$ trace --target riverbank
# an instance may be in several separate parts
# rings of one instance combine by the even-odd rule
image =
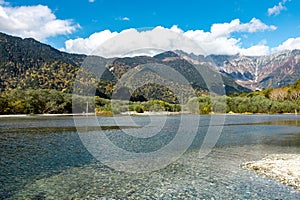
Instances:
[[[159,112],[148,112],[138,113],[134,111],[131,111],[127,112],[123,112],[119,114],[115,114],[115,115],[111,112],[107,112],[87,113],[75,113],[55,114],[18,114],[0,115],[0,118],[14,118],[33,117],[37,116],[46,117],[51,117],[70,116],[119,116],[124,116],[128,115],[133,116],[147,116],[166,115],[187,115],[192,114],[196,115],[195,113],[187,112],[188,111],[178,112],[169,112],[165,111]],[[218,113],[202,114],[205,115],[296,115],[293,113],[282,113],[278,114],[258,113],[235,113],[229,112],[231,113]]]
[[[128,112],[124,112],[120,114],[122,115],[126,115],[141,116],[149,116],[164,115],[174,115],[189,114],[193,114],[190,112],[169,112],[165,111],[157,112],[148,112],[148,111],[141,113],[139,113],[132,111]]]
[[[271,154],[273,155],[269,155],[261,160],[248,162],[242,164],[241,166],[246,169],[250,170],[256,173],[272,179],[274,179],[280,182],[293,187],[300,191],[300,155],[296,154]]]
[[[94,113],[68,113],[64,114],[18,114],[4,115],[0,115],[0,118],[15,118],[32,117],[55,117],[72,116],[92,116],[96,114]]]

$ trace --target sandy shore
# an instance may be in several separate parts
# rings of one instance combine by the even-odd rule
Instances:
[[[164,115],[176,115],[187,114],[191,114],[188,112],[169,112],[165,111],[157,112],[147,112],[139,113],[132,111],[128,112],[124,112],[120,114],[123,115],[129,115],[144,116],[149,116]]]
[[[253,171],[259,174],[276,180],[280,182],[293,187],[300,191],[300,155],[296,154],[273,154],[266,157],[261,160],[248,162],[242,164],[241,166],[246,169]]]
[[[26,117],[29,115],[24,114],[21,114],[17,115],[0,115],[0,118],[12,118],[17,117],[15,118],[20,117]]]

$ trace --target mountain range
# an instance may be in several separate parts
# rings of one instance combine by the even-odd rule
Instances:
[[[210,55],[205,57],[201,55],[187,54],[183,52],[179,51],[183,56],[191,62],[195,64],[199,64],[200,63],[208,65],[213,69],[228,77],[232,78],[239,84],[243,86],[252,90],[259,90],[268,88],[272,87],[277,88],[290,84],[292,84],[299,79],[300,75],[300,50],[288,50],[280,52],[274,54],[263,56],[245,56],[237,54],[238,55]]]
[[[126,86],[134,100],[160,99],[172,102],[176,101],[176,91],[172,91],[167,87],[152,82],[155,80],[159,83],[163,82],[165,78],[154,70],[155,66],[164,65],[182,75],[196,93],[200,95],[209,91],[218,94],[222,94],[222,89],[227,94],[246,92],[256,89],[271,87],[278,87],[295,82],[299,78],[300,70],[299,62],[300,60],[300,51],[296,50],[293,51],[287,51],[267,56],[253,57],[237,55],[230,56],[226,55],[212,55],[206,56],[189,54],[182,51],[164,52],[152,57],[148,56],[140,56],[108,59],[96,56],[92,56],[97,66],[97,60],[106,62],[105,71],[105,76],[90,79],[88,84],[92,84],[96,89],[96,94],[102,97],[111,98],[119,80],[131,70],[143,70],[141,66],[146,65],[150,66],[144,73],[138,84],[142,87],[134,88],[130,88],[130,84]],[[32,39],[24,39],[0,33],[0,88],[1,92],[12,89],[53,89],[72,94],[75,78],[81,67],[91,56],[76,54],[65,53]],[[169,80],[171,88],[176,88],[184,94],[191,88],[174,80]],[[213,77],[220,77],[217,82]]]

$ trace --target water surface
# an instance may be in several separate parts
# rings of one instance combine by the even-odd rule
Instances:
[[[241,162],[260,159],[268,154],[279,153],[300,153],[300,130],[298,116],[292,115],[230,115],[226,116],[225,124],[215,121],[210,123],[210,116],[200,116],[200,122],[197,128],[197,134],[188,150],[178,159],[166,167],[159,170],[142,173],[131,173],[121,172],[107,166],[94,158],[84,146],[78,134],[72,117],[44,117],[0,118],[0,199],[70,199],[74,198],[87,199],[97,199],[104,197],[118,199],[168,199],[172,198],[203,199],[300,199],[300,193],[292,188],[279,183],[273,180],[259,176],[240,167]],[[83,132],[90,133],[104,134],[114,142],[114,144],[130,152],[145,153],[158,150],[171,142],[175,136],[181,119],[180,116],[168,116],[166,120],[165,116],[152,116],[152,122],[148,116],[132,117],[128,122],[128,117],[118,117],[117,123],[112,117],[98,117],[102,129],[89,123],[90,119],[82,118],[86,126],[82,127]],[[199,151],[209,125],[223,127],[222,133],[216,145],[210,154],[203,158],[199,158]],[[158,127],[156,123],[167,120],[161,131],[157,134]],[[147,134],[152,137],[136,137],[136,134]],[[195,116],[189,115],[188,120],[196,120]]]

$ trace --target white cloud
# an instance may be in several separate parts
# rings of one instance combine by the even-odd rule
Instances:
[[[5,33],[22,37],[31,37],[41,41],[43,41],[50,37],[65,34],[70,34],[80,27],[79,24],[75,24],[72,20],[65,20],[57,19],[51,10],[46,6],[40,5],[32,6],[28,6],[12,7],[6,4],[2,4],[0,7],[0,31]]]
[[[277,29],[274,25],[269,26],[263,23],[259,19],[253,18],[250,22],[242,24],[239,19],[232,20],[230,23],[217,24],[213,24],[210,32],[205,32],[202,30],[197,30],[193,31],[191,30],[184,33],[184,35],[198,42],[207,53],[208,54],[224,54],[231,55],[239,53],[245,55],[249,55],[253,56],[260,55],[266,55],[269,51],[269,47],[263,44],[258,44],[248,48],[241,48],[242,43],[240,38],[234,38],[230,36],[232,33],[239,32],[243,32],[252,33],[260,31],[273,30]]]
[[[191,42],[191,40],[184,36],[164,27],[159,26],[154,29],[140,32],[135,29],[126,29],[119,33],[107,30],[100,32],[92,34],[89,38],[80,38],[73,40],[67,40],[65,43],[65,51],[75,53],[82,53],[90,55],[91,54],[98,55],[106,57],[123,56],[126,54],[126,56],[133,55],[137,53],[141,55],[143,54],[143,49],[145,49],[148,53],[150,48],[152,53],[155,50],[159,50],[163,51],[180,49],[190,52],[189,49],[196,46],[194,42]],[[199,54],[204,52],[197,46],[199,48],[194,48],[195,52],[199,53]]]
[[[236,32],[247,32],[252,33],[260,31],[272,30],[276,30],[276,27],[272,25],[270,26],[267,25],[263,23],[258,19],[254,18],[252,18],[250,22],[242,24],[241,24],[239,19],[232,20],[230,23],[217,24],[213,24],[211,28],[211,33],[216,36],[214,37],[223,36],[229,36],[231,33]]]
[[[130,18],[126,17],[123,17],[122,20],[125,21],[130,21]]]
[[[118,34],[117,32],[112,32],[108,30],[104,30],[104,31],[92,34],[89,38],[84,38],[86,39],[80,38],[72,40],[67,40],[65,43],[65,49],[60,49],[62,50],[74,53],[87,54],[89,54],[96,48],[104,42]]]
[[[154,29],[140,32],[135,29],[128,29],[119,33],[106,30],[92,35],[88,38],[81,38],[66,41],[65,46],[66,51],[75,53],[96,54],[93,50],[97,48],[97,53],[102,52],[105,52],[105,56],[109,56],[109,53],[119,53],[138,49],[142,47],[147,48],[155,48],[167,50],[181,49],[186,48],[186,51],[196,51],[193,53],[218,54],[226,54],[231,55],[239,53],[245,55],[249,55],[253,56],[269,54],[270,50],[265,41],[247,48],[243,48],[241,38],[235,38],[230,35],[236,32],[252,33],[260,31],[275,30],[277,27],[267,25],[254,17],[249,23],[241,23],[239,19],[232,20],[230,23],[216,24],[212,25],[210,33],[202,30],[189,30],[185,32],[176,25],[175,25],[170,28],[166,28],[159,26]],[[198,50],[189,42],[191,41],[198,45]],[[204,50],[199,50],[199,46],[203,49]],[[107,40],[114,37],[112,40]],[[108,42],[104,44],[105,40]],[[193,48],[188,48],[189,46]]]
[[[285,41],[277,47],[273,48],[272,51],[272,52],[276,52],[280,51],[289,50],[300,49],[300,37],[296,38],[290,38]]]
[[[240,54],[250,56],[255,56],[266,55],[270,53],[270,48],[268,46],[259,44],[257,45],[255,45],[245,49],[240,49]]]
[[[201,30],[196,30],[198,31],[188,31],[184,33],[184,35],[194,40],[200,44],[203,49],[208,53],[206,54],[222,54],[229,55],[238,54],[253,56],[265,55],[269,53],[269,47],[263,44],[259,44],[252,46],[248,48],[242,48],[241,45],[241,39],[236,39],[236,38],[220,36],[216,37],[213,33],[205,32]]]
[[[275,16],[280,14],[282,12],[280,11],[286,10],[288,9],[284,6],[287,1],[288,0],[282,0],[284,1],[277,3],[279,4],[272,7],[273,8],[268,8],[268,14],[269,16],[273,15]]]
[[[117,17],[119,18],[115,18],[115,20],[124,21],[130,21],[130,18],[128,17]]]
[[[183,29],[182,31],[178,26],[179,25],[174,25],[169,29],[172,31],[176,33],[181,34],[183,33]]]

